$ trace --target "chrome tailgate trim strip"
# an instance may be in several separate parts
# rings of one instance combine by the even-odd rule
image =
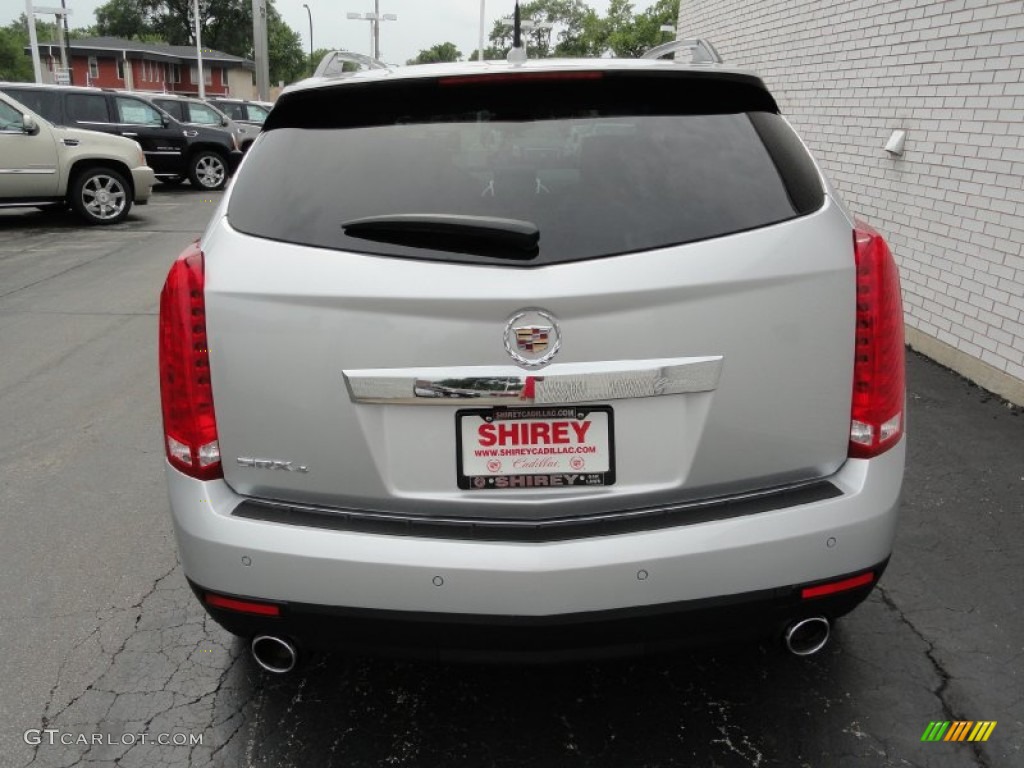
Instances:
[[[351,399],[354,403],[397,405],[447,405],[458,404],[489,405],[566,404],[652,397],[712,391],[717,387],[723,362],[723,356],[624,361],[553,364],[540,372],[528,373],[515,366],[477,366],[422,368],[344,370],[343,375]]]

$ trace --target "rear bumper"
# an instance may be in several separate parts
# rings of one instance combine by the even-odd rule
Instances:
[[[242,637],[269,635],[291,639],[301,650],[326,649],[391,656],[476,662],[543,663],[652,654],[681,647],[709,645],[714,642],[766,635],[782,636],[789,623],[818,615],[833,619],[850,612],[865,599],[887,566],[887,561],[872,567],[872,584],[836,594],[806,600],[801,598],[801,585],[662,605],[544,617],[477,615],[355,609],[295,603],[280,604],[281,615],[272,618],[219,609],[205,604],[206,589],[190,581],[191,588],[213,618],[227,630]]]
[[[173,518],[184,570],[191,582],[209,591],[300,606],[296,615],[321,617],[317,621],[301,620],[297,626],[305,634],[316,634],[321,618],[383,611],[429,618],[428,624],[454,625],[500,620],[527,625],[584,617],[584,625],[608,612],[633,610],[692,614],[717,603],[768,606],[767,621],[790,619],[803,604],[790,602],[796,587],[867,570],[887,561],[893,541],[904,466],[905,442],[873,460],[850,460],[830,480],[841,493],[833,497],[782,508],[634,532],[543,542],[465,540],[330,529],[241,517],[231,514],[245,501],[222,481],[200,482],[167,468]],[[839,600],[835,607],[820,602],[817,612],[842,612],[846,604]]]

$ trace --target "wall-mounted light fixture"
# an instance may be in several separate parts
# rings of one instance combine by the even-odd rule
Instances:
[[[904,153],[904,149],[906,138],[906,130],[894,130],[884,148],[885,151],[893,158],[902,157]]]

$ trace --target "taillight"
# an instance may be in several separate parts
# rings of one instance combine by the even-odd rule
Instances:
[[[171,268],[161,294],[159,324],[159,366],[166,456],[172,465],[187,475],[204,480],[223,477],[212,392],[206,330],[204,287],[204,259],[198,244],[193,244],[180,255]]]
[[[886,243],[878,232],[862,222],[857,222],[854,234],[856,265],[856,326],[854,375],[849,454],[853,458],[868,458],[879,455],[897,443],[904,431],[905,376],[903,314],[898,269]]]

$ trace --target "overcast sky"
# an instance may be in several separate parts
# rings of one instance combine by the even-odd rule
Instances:
[[[440,42],[452,41],[467,57],[477,48],[480,0],[381,0],[381,12],[398,14],[397,22],[381,22],[381,57],[392,63],[402,63],[416,56],[420,50]],[[348,12],[373,12],[374,0],[306,0],[312,12],[314,48],[335,47],[369,54],[370,42],[370,23],[363,21],[352,21],[345,18]],[[276,6],[288,24],[301,35],[307,53],[309,49],[309,22],[302,0],[275,0]],[[69,22],[71,27],[89,26],[95,22],[93,11],[106,0],[65,0],[72,13]],[[514,4],[513,0],[486,0],[486,33],[497,18],[510,14]],[[26,10],[24,0],[0,0],[0,26],[6,25]],[[601,15],[607,10],[608,0],[590,0],[589,4]],[[639,12],[651,6],[654,0],[634,0],[635,11]],[[58,6],[61,0],[35,0],[35,6]]]

